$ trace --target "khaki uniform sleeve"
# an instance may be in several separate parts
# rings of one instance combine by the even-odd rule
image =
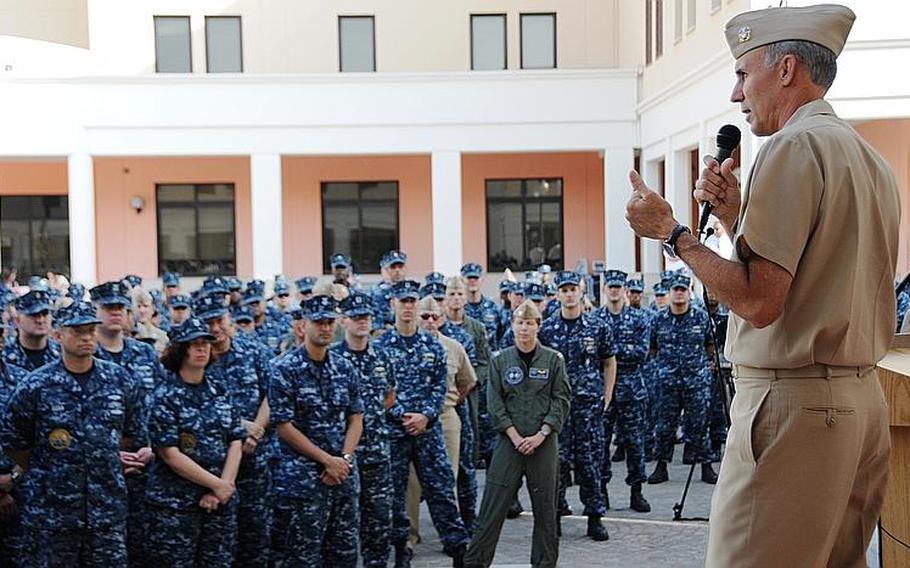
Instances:
[[[502,372],[501,357],[494,357],[491,362],[490,377],[490,381],[487,388],[487,405],[492,427],[499,432],[503,432],[513,425],[511,418],[506,410],[505,403],[502,397]]]
[[[569,414],[571,395],[571,387],[567,376],[564,359],[561,355],[557,354],[553,358],[550,368],[553,375],[553,382],[550,393],[551,397],[549,410],[543,421],[551,427],[557,433],[561,430]]]
[[[816,224],[824,186],[821,167],[805,133],[770,140],[761,150],[750,179],[744,208],[736,237],[737,252],[740,248],[739,239],[743,239],[754,253],[784,268],[793,276]]]
[[[468,357],[463,347],[459,344],[456,351],[458,359],[457,368],[455,376],[455,384],[458,391],[462,393],[471,388],[476,383],[477,379],[476,375]]]

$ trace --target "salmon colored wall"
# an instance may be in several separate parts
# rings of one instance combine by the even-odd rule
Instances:
[[[408,254],[408,272],[421,277],[432,269],[432,238],[431,159],[429,155],[402,155],[398,156],[348,156],[282,157],[284,260],[285,271],[291,276],[323,274],[321,183],[331,181],[399,181],[399,224],[400,248]]]
[[[0,195],[68,195],[68,170],[67,161],[63,161],[36,161],[14,162],[0,162]]]
[[[563,217],[565,266],[571,268],[579,258],[587,258],[589,267],[592,260],[605,258],[604,190],[603,171],[603,159],[595,152],[570,152],[564,153],[477,154],[462,154],[462,225],[464,262],[477,262],[486,267],[487,259],[487,232],[485,180],[493,178],[563,178]]]
[[[897,277],[902,278],[910,269],[910,193],[910,125],[910,119],[868,121],[854,126],[857,132],[882,154],[892,167],[900,190],[901,198],[901,218],[900,245],[898,258]]]
[[[156,183],[233,183],[235,187],[235,246],[238,276],[252,277],[252,229],[249,158],[245,157],[183,157],[171,158],[145,157],[103,158],[95,157],[94,165],[96,209],[97,269],[99,282],[133,273],[150,280],[158,277],[157,254]],[[128,203],[133,196],[142,196],[147,206],[138,214]]]

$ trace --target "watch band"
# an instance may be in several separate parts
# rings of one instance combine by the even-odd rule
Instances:
[[[355,459],[355,454],[351,453],[346,453],[342,455],[343,459],[351,465],[354,465]]]
[[[663,247],[668,256],[672,258],[677,258],[676,244],[680,236],[684,233],[691,233],[691,231],[686,225],[678,224],[673,230],[668,238],[663,242]]]

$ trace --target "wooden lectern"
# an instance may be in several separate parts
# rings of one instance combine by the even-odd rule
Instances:
[[[890,408],[890,430],[892,447],[889,482],[881,517],[881,565],[885,568],[904,568],[910,566],[910,550],[895,539],[910,544],[910,335],[898,335],[890,351],[878,366],[878,375]]]

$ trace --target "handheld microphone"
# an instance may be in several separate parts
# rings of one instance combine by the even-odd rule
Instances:
[[[738,127],[730,124],[726,124],[719,129],[716,138],[716,146],[715,159],[721,164],[730,157],[739,144],[741,139],[741,132]],[[699,222],[697,235],[702,235],[713,208],[710,202],[705,202]]]

